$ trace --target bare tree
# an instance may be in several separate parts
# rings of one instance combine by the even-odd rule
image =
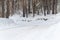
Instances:
[[[23,17],[25,17],[25,0],[23,0]]]
[[[12,14],[14,14],[14,0],[12,0]]]
[[[2,0],[2,16],[4,19],[4,12],[5,10],[4,5],[4,1],[6,0]]]
[[[10,11],[9,7],[10,3],[9,5],[9,0],[7,0],[7,9],[6,18],[9,18]]]
[[[53,0],[55,1],[54,8],[54,14],[57,14],[57,6],[58,0]]]
[[[47,0],[47,14],[50,14],[51,9],[50,11],[51,7],[51,0]]]
[[[31,0],[28,0],[28,13],[32,12],[30,10],[30,8],[31,4],[30,6],[31,2],[30,4]]]
[[[33,18],[35,15],[35,11],[36,3],[35,5],[36,0],[32,0],[33,12]]]

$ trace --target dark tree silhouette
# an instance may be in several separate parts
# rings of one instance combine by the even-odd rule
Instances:
[[[6,0],[2,0],[2,16],[4,19],[4,12],[5,10],[4,5],[4,1]]]
[[[10,10],[9,9],[9,4],[10,6],[9,1],[10,0],[7,0],[7,9],[6,18],[9,18]]]

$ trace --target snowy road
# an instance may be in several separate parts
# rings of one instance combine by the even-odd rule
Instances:
[[[4,30],[0,30],[0,40],[60,40],[60,23],[58,23],[49,27],[44,27],[36,26],[32,27],[34,26],[29,27],[25,27],[21,28],[19,27],[10,29]],[[57,25],[58,25],[58,26],[57,27]]]
[[[0,31],[0,40],[42,40],[43,39],[45,34],[46,34],[48,27],[41,27],[35,26],[37,27],[28,27],[20,28],[16,28],[5,30]]]

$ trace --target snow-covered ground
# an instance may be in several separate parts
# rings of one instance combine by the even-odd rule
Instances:
[[[25,18],[18,16],[20,15],[15,15],[11,17],[8,19],[4,18],[0,18],[0,40],[60,40],[59,36],[60,38],[60,13],[59,13],[55,16],[56,15],[51,16],[53,15],[49,16],[46,17],[47,18],[47,20],[43,20],[45,17],[43,17],[42,18],[38,16],[37,16],[34,18],[28,17],[30,18]]]
[[[19,27],[10,29],[2,30],[0,30],[0,40],[60,40],[60,22],[58,23],[53,25],[49,27],[34,26],[24,27],[23,28]]]

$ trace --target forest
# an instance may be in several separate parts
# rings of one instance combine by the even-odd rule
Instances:
[[[22,15],[22,17],[24,17],[28,18],[30,14],[31,15],[33,16],[31,17],[36,17],[34,16],[38,15],[42,16],[40,15],[46,16],[52,14],[53,15],[57,14],[57,6],[58,0],[0,0],[0,17],[5,18],[9,18],[9,16],[11,16],[15,14],[15,13],[18,14]],[[18,12],[21,11],[23,13]]]

